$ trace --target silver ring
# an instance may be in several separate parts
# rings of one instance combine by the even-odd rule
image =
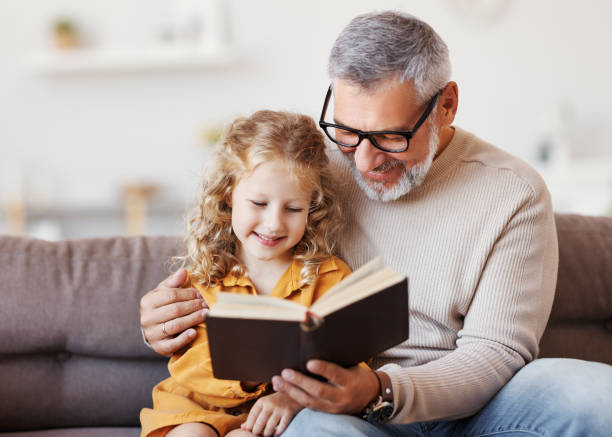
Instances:
[[[162,325],[162,331],[164,335],[164,336],[168,336],[168,334],[165,327],[165,322],[163,322]]]

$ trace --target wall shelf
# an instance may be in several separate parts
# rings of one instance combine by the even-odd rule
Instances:
[[[235,60],[235,56],[229,46],[174,45],[169,44],[136,49],[91,49],[51,50],[34,54],[28,60],[32,69],[37,72],[50,75],[124,72],[162,70],[210,69],[220,68],[229,65]]]

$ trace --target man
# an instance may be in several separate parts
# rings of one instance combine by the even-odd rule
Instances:
[[[452,124],[458,107],[458,86],[451,80],[447,46],[430,26],[413,17],[391,11],[358,16],[341,32],[332,49],[328,67],[332,82],[324,104],[320,125],[337,147],[329,153],[342,182],[346,231],[342,238],[341,255],[354,269],[377,254],[389,265],[410,278],[410,339],[375,358],[372,372],[358,366],[348,369],[314,359],[307,364],[310,371],[328,379],[326,384],[287,368],[271,381],[275,390],[284,392],[304,406],[283,435],[399,435],[525,435],[558,436],[603,435],[612,422],[608,392],[612,389],[612,366],[571,360],[536,360],[538,345],[552,306],[558,263],[556,234],[550,198],[542,179],[526,164]],[[157,353],[168,354],[190,341],[189,330],[179,333],[204,317],[195,307],[203,305],[192,290],[176,289],[184,279],[183,271],[143,297],[141,311],[143,332]]]

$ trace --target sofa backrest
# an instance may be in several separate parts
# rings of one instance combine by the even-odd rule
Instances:
[[[51,243],[32,239],[0,236],[0,430],[17,430],[77,426],[116,426],[139,425],[139,408],[151,405],[151,391],[154,384],[167,376],[167,359],[155,354],[144,345],[139,327],[139,300],[143,293],[158,284],[169,272],[169,259],[178,253],[179,242],[178,238],[156,237],[87,239]]]
[[[612,217],[593,217],[565,214],[556,214],[556,221],[559,244],[559,267],[555,298],[550,319],[540,344],[540,357],[564,357],[598,361],[612,364]]]

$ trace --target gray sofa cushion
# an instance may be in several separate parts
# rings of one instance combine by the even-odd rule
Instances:
[[[612,217],[590,217],[578,215],[556,214],[556,222],[559,239],[559,268],[555,299],[550,319],[540,344],[540,357],[565,357],[612,363]]]
[[[152,288],[169,273],[169,259],[179,251],[178,238],[152,237],[74,240],[54,243],[31,239],[0,236],[0,295],[2,300],[0,325],[0,430],[20,430],[80,426],[139,426],[138,415],[140,408],[151,404],[151,389],[154,384],[167,376],[166,358],[156,355],[144,345],[139,328],[139,300],[144,292]]]

